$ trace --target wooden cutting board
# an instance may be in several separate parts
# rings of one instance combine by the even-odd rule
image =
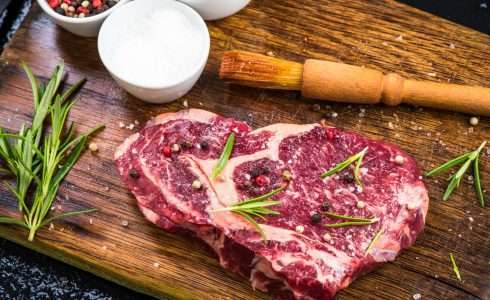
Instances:
[[[308,100],[293,92],[269,91],[232,86],[220,81],[217,74],[221,52],[231,49],[251,50],[300,61],[307,57],[327,59],[400,73],[408,77],[445,82],[490,86],[490,37],[390,0],[365,1],[361,0],[254,0],[249,7],[233,17],[208,23],[212,39],[210,59],[203,76],[193,90],[181,100],[167,105],[148,105],[128,95],[117,86],[101,64],[96,49],[96,40],[77,37],[56,27],[36,5],[2,56],[0,72],[0,124],[8,129],[17,129],[23,121],[29,121],[32,106],[28,81],[17,62],[25,60],[40,77],[47,78],[57,62],[64,58],[69,72],[68,82],[72,83],[84,76],[89,79],[70,115],[82,131],[102,122],[108,127],[94,138],[100,149],[96,155],[86,152],[62,185],[55,212],[94,207],[99,212],[56,222],[54,230],[42,229],[33,243],[26,242],[26,232],[10,226],[0,226],[0,236],[133,289],[161,298],[180,299],[272,299],[266,295],[252,290],[247,281],[222,269],[214,257],[199,243],[163,232],[145,220],[138,210],[133,198],[119,179],[112,161],[114,148],[134,131],[119,127],[119,123],[129,124],[137,120],[141,123],[160,113],[184,109],[183,99],[189,105],[250,122],[255,128],[278,122],[297,123],[318,122],[325,113],[337,112],[338,117],[326,119],[329,124],[361,132],[367,136],[395,143],[417,158],[421,169],[427,170],[461,153],[475,148],[484,140],[490,140],[490,118],[481,118],[478,126],[470,128],[467,115],[403,106],[396,108],[381,106],[349,106]],[[393,262],[358,280],[340,294],[340,299],[409,299],[418,292],[424,299],[490,299],[490,210],[478,207],[472,185],[466,180],[447,203],[441,201],[445,176],[427,182],[431,200],[426,228],[413,247],[405,252]],[[15,214],[15,205],[9,192],[1,190],[0,213]],[[487,149],[481,161],[483,185],[490,190],[490,154]],[[464,281],[457,282],[449,260],[449,252],[454,253]],[[310,110],[313,103],[322,103],[321,113]],[[121,226],[122,221],[129,221],[129,227]]]

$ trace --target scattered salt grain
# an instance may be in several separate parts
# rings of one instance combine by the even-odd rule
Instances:
[[[362,209],[366,207],[364,206],[366,206],[364,201],[357,201],[356,207],[359,209]]]
[[[303,228],[305,227],[301,225],[298,225],[295,227],[295,231],[299,233],[303,233],[305,228]]]
[[[104,250],[107,250],[107,245],[106,247],[105,245],[101,247],[103,251]]]
[[[159,268],[160,264],[158,262],[154,262],[156,263],[153,263],[153,267],[158,268]]]
[[[54,230],[54,224],[52,223],[51,222],[48,229],[51,231]]]
[[[469,120],[470,125],[475,126],[477,126],[479,123],[479,119],[476,117],[471,117]]]
[[[89,224],[92,225],[93,225],[93,220],[91,217],[89,220]]]
[[[275,56],[273,51],[267,51],[266,54],[267,56],[274,57]]]
[[[338,113],[336,112],[332,112],[331,115],[332,118],[337,118],[338,117]]]
[[[128,227],[129,223],[127,220],[123,220],[122,219],[121,224],[123,227]]]
[[[388,46],[388,43],[386,42],[382,42],[383,47],[384,46]]]
[[[402,35],[400,35],[394,39],[397,41],[402,42],[404,40]]]
[[[323,236],[324,241],[328,241],[327,242],[331,240],[331,235],[329,233],[325,233]]]
[[[134,123],[135,125],[139,125],[141,123],[137,120],[135,120]]]
[[[122,122],[119,122],[119,128],[124,128],[125,126],[126,125]]]
[[[420,297],[422,297],[420,293],[416,293],[418,294],[415,294],[412,296],[413,300],[418,300],[422,298]]]
[[[176,152],[180,151],[180,146],[177,144],[173,144],[171,148],[172,151],[175,152]]]
[[[404,164],[405,161],[404,157],[400,155],[396,155],[394,161],[397,165],[400,165]]]
[[[89,149],[91,152],[95,152],[98,151],[98,145],[95,143],[93,142],[89,144]]]
[[[195,189],[200,189],[202,187],[202,183],[198,180],[197,179],[193,181],[192,184],[192,188]]]
[[[452,43],[450,43],[449,46],[450,49],[455,49],[455,45]]]
[[[186,108],[188,108],[189,104],[188,106],[188,101],[186,100],[185,99],[182,103],[182,105]]]
[[[126,128],[130,130],[133,130],[135,126],[133,123],[131,123],[127,125]]]
[[[470,216],[469,218],[468,216],[468,220],[471,222],[474,222],[474,218]]]
[[[438,75],[436,73],[432,72],[431,73],[427,73],[428,76],[432,77],[436,77]]]

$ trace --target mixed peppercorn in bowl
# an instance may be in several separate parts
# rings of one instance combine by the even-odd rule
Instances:
[[[72,17],[77,18],[81,18],[96,15],[101,13],[107,10],[117,4],[120,0],[47,0],[50,7],[57,13],[64,16]]]

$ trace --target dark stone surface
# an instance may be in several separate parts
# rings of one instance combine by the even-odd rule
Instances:
[[[0,299],[92,299],[96,300],[109,299],[134,300],[151,298],[137,293],[67,265],[1,239],[0,240]],[[485,33],[490,34],[490,0],[398,0],[400,1]],[[13,34],[30,7],[31,0],[0,0],[0,49]],[[6,6],[7,10],[3,11]]]

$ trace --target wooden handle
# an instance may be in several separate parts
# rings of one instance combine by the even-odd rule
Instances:
[[[326,61],[309,59],[304,63],[302,92],[304,96],[312,98],[343,102],[372,104],[382,102],[388,105],[397,105],[403,102],[418,106],[423,106],[456,111],[479,115],[490,116],[490,89],[481,87],[438,83],[425,81],[406,80],[399,75],[392,73],[385,75],[379,71],[361,67]]]

